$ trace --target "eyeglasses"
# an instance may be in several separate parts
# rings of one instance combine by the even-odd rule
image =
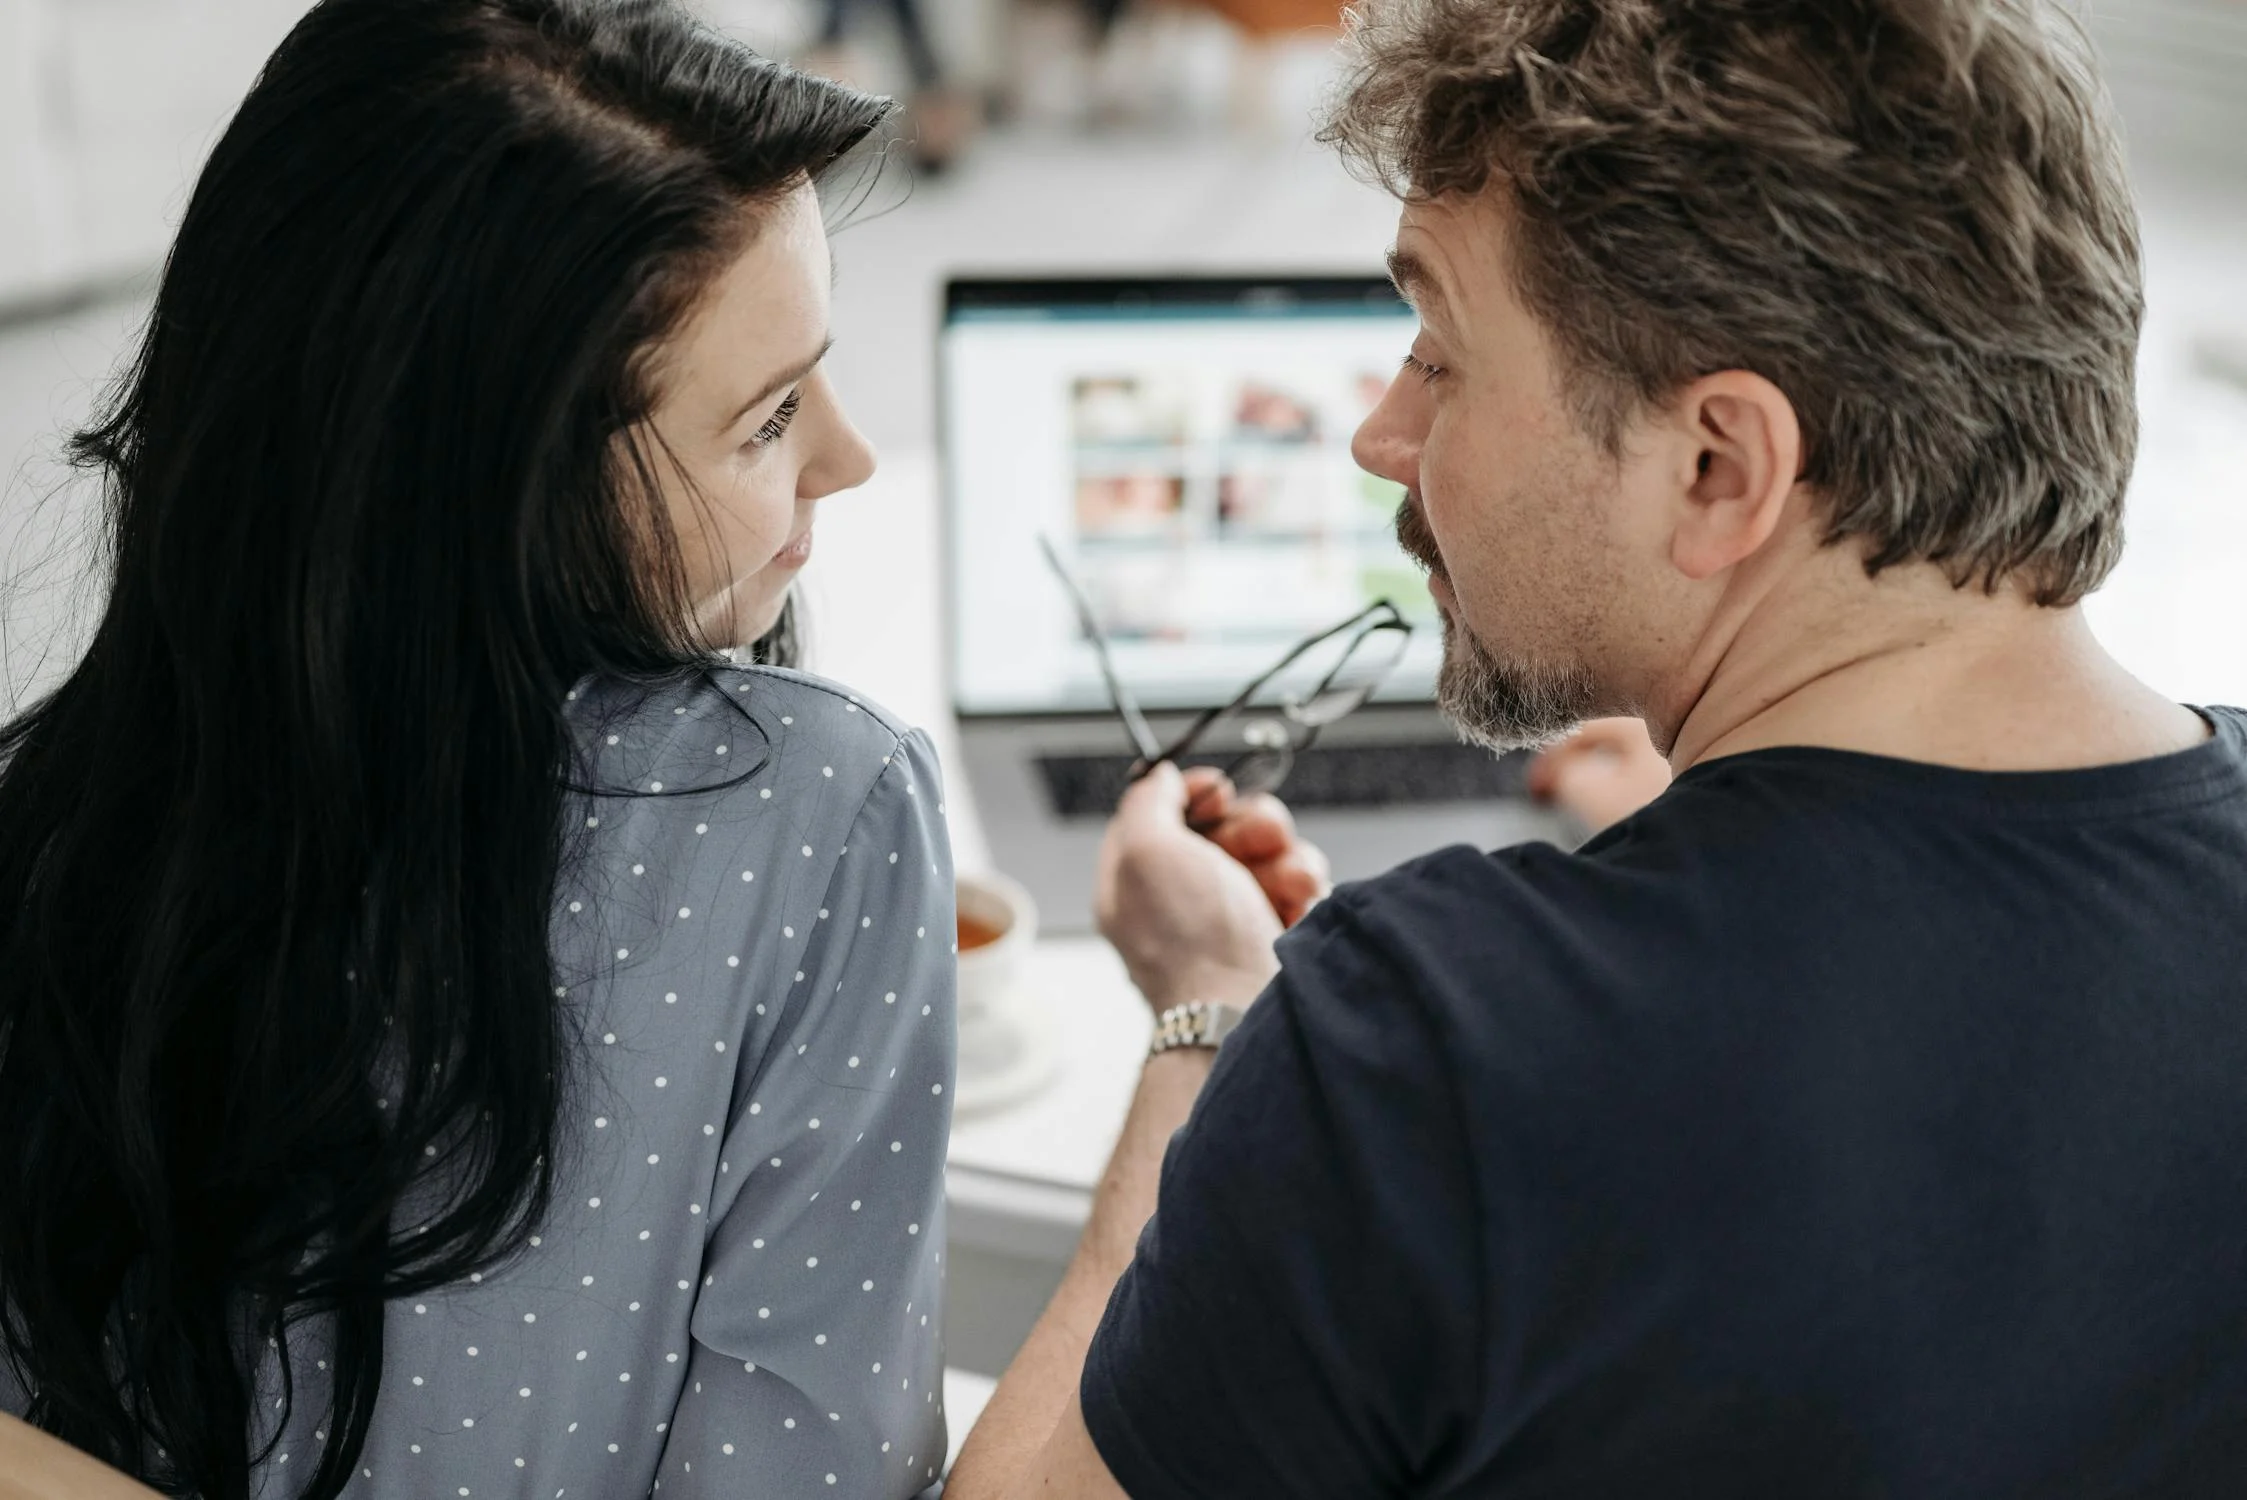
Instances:
[[[1109,644],[1085,591],[1046,535],[1038,539],[1044,556],[1072,600],[1085,638],[1092,646],[1112,703],[1140,755],[1130,775],[1134,782],[1165,761],[1180,762],[1218,726],[1252,714],[1240,731],[1247,750],[1224,767],[1225,774],[1243,794],[1276,790],[1287,778],[1297,756],[1311,746],[1322,730],[1362,707],[1399,663],[1413,629],[1390,599],[1380,599],[1345,620],[1303,639],[1226,703],[1203,712],[1167,746],[1162,744],[1116,671]],[[1339,651],[1310,689],[1264,706],[1256,701],[1305,661]]]

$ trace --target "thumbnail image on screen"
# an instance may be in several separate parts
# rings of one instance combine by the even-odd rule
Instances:
[[[1401,487],[1358,470],[1348,454],[1349,437],[1386,387],[1387,373],[1372,369],[1323,379],[1255,371],[1146,365],[1077,373],[1070,383],[1070,466],[1076,564],[1106,628],[1118,639],[1187,642],[1269,636],[1275,644],[1385,596],[1417,620],[1434,618],[1423,578],[1398,554],[1392,525]]]

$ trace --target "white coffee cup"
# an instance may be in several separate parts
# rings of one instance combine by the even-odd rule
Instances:
[[[1037,915],[1034,900],[1020,884],[995,872],[961,873],[956,880],[956,900],[962,946],[959,952],[959,1006],[962,1016],[1005,1007],[1008,994],[1036,937]],[[965,938],[977,931],[996,934],[990,941],[969,948]]]
[[[1019,883],[992,871],[958,875],[956,893],[961,936],[978,931],[996,934],[988,941],[958,952],[958,1015],[959,1061],[954,1113],[967,1114],[1013,1102],[1043,1086],[1052,1071],[1054,1055],[1042,1008],[1022,983],[1038,928],[1035,901]]]

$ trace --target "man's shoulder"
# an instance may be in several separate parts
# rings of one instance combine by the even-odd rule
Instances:
[[[1281,946],[1307,1008],[1351,1006],[1413,1016],[1459,1067],[1516,1067],[1515,1058],[1612,1070],[1625,1060],[1686,1073],[1819,1048],[1866,1013],[1945,1012],[1937,992],[2009,944],[2050,952],[2063,937],[2050,929],[2045,893],[2064,888],[2104,904],[2094,931],[2141,931],[2155,921],[2204,920],[2213,886],[2236,878],[2247,828],[2247,717],[2215,709],[2219,742],[2158,760],[2075,772],[1992,775],[1814,749],[1757,752],[1698,767],[1645,810],[1573,851],[1535,843],[1487,852],[1461,846],[1435,851],[1371,880],[1344,885]],[[2114,962],[2124,977],[2155,963],[2149,939],[2136,953],[2086,946],[2083,963]],[[2124,863],[2142,878],[2117,882]]]
[[[1535,842],[1489,851],[1460,845],[1431,852],[1372,879],[1342,885],[1280,944],[1291,1004],[1305,1035],[1358,1044],[1380,1027],[1413,1036],[1418,1068],[1450,1072],[1470,1094],[1506,1094],[1510,1078],[1524,1095],[1567,1091],[1589,1071],[1607,1077],[1631,1058],[1662,1068],[1701,1049],[1673,1043],[1709,1020],[1705,993],[1739,980],[1744,925],[1786,849],[1781,828],[1711,839],[1704,810],[1680,803],[1654,808],[1578,851]]]
[[[1487,851],[1460,844],[1435,850],[1375,877],[1339,886],[1323,908],[1322,921],[1350,941],[1375,948],[1405,971],[1455,972],[1463,966],[1501,965],[1499,972],[1521,976],[1596,943],[1617,961],[1663,962],[1664,943],[1694,935],[1676,925],[1692,912],[1705,875],[1692,833],[1677,820],[1651,812],[1577,850],[1536,841]],[[1629,951],[1617,951],[1613,940],[1621,930],[1630,933]]]

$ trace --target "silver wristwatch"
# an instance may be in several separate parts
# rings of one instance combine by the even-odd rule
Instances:
[[[1244,1018],[1243,1008],[1220,1003],[1196,1001],[1173,1007],[1161,1013],[1154,1038],[1149,1049],[1149,1058],[1181,1047],[1218,1048]]]

